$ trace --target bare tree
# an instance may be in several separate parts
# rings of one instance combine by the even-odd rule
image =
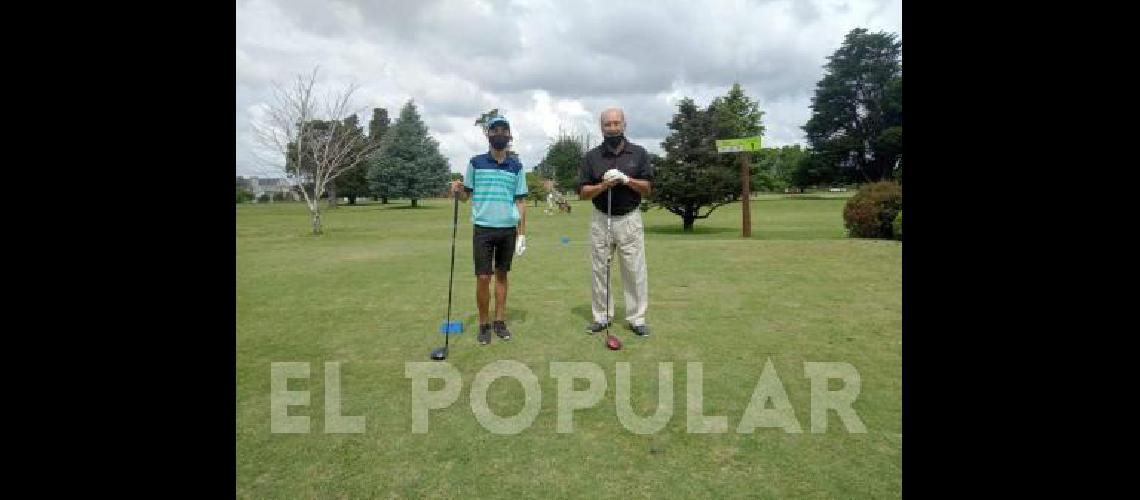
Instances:
[[[284,171],[294,189],[300,191],[311,213],[313,234],[321,234],[320,198],[338,176],[358,166],[378,145],[355,133],[355,128],[342,121],[354,113],[350,108],[351,99],[358,86],[350,83],[341,90],[321,97],[314,92],[318,71],[315,67],[310,75],[300,75],[287,87],[275,83],[272,101],[264,108],[264,115],[252,124],[258,144],[264,150],[258,155],[262,162],[278,167]]]

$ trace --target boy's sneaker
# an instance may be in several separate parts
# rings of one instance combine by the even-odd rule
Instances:
[[[511,334],[506,325],[504,321],[495,321],[493,324],[493,328],[495,332],[502,340],[507,341],[511,340]]]
[[[489,324],[479,325],[479,331],[477,337],[478,343],[481,345],[486,345],[490,344],[491,340],[491,325]]]

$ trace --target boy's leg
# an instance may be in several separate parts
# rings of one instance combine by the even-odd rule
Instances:
[[[481,325],[489,324],[491,322],[489,318],[489,310],[490,288],[491,274],[477,276],[476,291],[478,311],[479,323]]]
[[[480,344],[488,344],[490,340],[491,321],[489,312],[490,290],[490,284],[493,272],[492,267],[494,247],[493,234],[485,228],[475,226],[473,237],[473,256],[476,278],[476,294],[479,322],[479,328],[477,339]]]
[[[506,309],[506,302],[508,287],[508,273],[498,269],[495,274],[496,280],[496,291],[495,295],[496,299],[496,312],[495,317],[497,321],[505,321]]]
[[[512,264],[517,234],[516,228],[505,228],[499,231],[499,237],[496,241],[495,256],[496,298],[496,319],[494,326],[496,333],[505,340],[509,340],[511,335],[505,324],[507,295],[509,286],[508,275]]]

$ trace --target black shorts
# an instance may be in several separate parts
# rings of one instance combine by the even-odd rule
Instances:
[[[476,275],[493,275],[492,260],[494,264],[494,271],[509,272],[515,248],[516,237],[517,231],[515,227],[503,228],[486,227],[475,225],[473,232],[473,257]]]

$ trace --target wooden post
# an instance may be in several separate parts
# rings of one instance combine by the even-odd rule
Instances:
[[[735,153],[744,155],[740,158],[740,170],[742,193],[742,237],[751,238],[750,181],[750,163],[749,152],[760,150],[760,136],[731,139],[717,139],[716,144],[718,153]]]
[[[742,237],[747,238],[751,237],[750,191],[750,171],[749,152],[741,152],[741,171],[742,195]]]

